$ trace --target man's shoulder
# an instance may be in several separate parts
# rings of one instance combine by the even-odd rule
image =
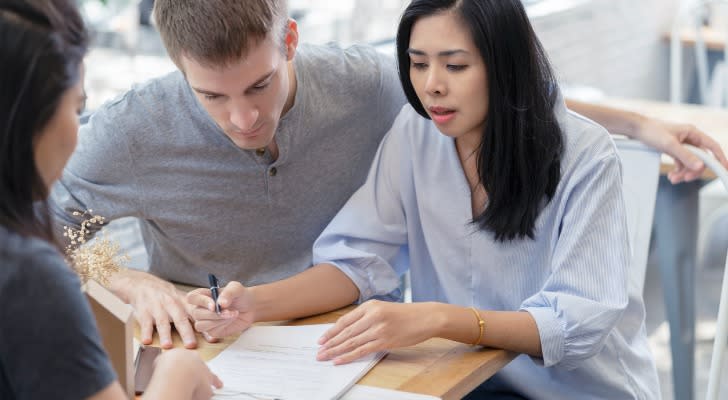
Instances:
[[[304,57],[304,59],[309,59],[319,61],[336,63],[342,60],[364,60],[376,64],[380,63],[384,59],[391,58],[380,52],[372,46],[364,44],[354,44],[343,48],[339,43],[332,42],[324,44],[301,44],[298,49],[298,54]]]
[[[329,43],[324,45],[302,45],[297,56],[296,67],[306,70],[306,76],[325,77],[327,82],[348,83],[355,83],[365,81],[380,80],[383,72],[396,71],[394,58],[378,51],[372,46],[358,44],[347,47],[342,47],[334,43]],[[346,77],[344,81],[332,79],[332,75],[336,77]]]
[[[128,118],[130,113],[148,112],[156,109],[158,110],[167,107],[176,107],[185,100],[186,81],[180,71],[174,71],[164,75],[150,79],[144,82],[134,84],[131,89],[119,95],[103,104],[94,114],[99,113],[104,113],[108,118],[121,117]]]
[[[134,85],[131,89],[109,101],[105,103],[91,114],[88,124],[81,131],[92,129],[99,135],[98,129],[105,131],[112,130],[108,133],[116,135],[120,132],[129,133],[153,130],[168,118],[178,119],[182,116],[191,115],[199,111],[194,109],[194,100],[189,92],[189,88],[181,72],[175,71],[165,75]]]

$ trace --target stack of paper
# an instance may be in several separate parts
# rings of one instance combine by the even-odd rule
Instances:
[[[334,366],[332,362],[320,362],[315,360],[319,348],[317,341],[332,324],[322,325],[290,326],[254,326],[242,334],[239,339],[208,363],[210,369],[220,377],[226,387],[216,392],[215,399],[281,399],[285,400],[320,399],[338,399],[357,381],[380,360],[384,353],[368,356],[349,364]]]

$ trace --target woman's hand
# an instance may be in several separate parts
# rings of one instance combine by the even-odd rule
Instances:
[[[180,349],[173,349],[163,353],[156,359],[153,375],[143,398],[204,400],[212,398],[213,393],[212,388],[220,388],[224,385],[215,374],[211,372],[205,363],[196,352]]]
[[[334,364],[345,364],[372,353],[394,348],[414,345],[437,335],[439,327],[443,320],[438,313],[432,312],[432,303],[410,303],[404,304],[370,300],[340,318],[319,340],[321,347],[317,356],[318,361],[334,360]]]

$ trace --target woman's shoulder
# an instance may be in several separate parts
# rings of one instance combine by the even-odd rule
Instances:
[[[47,282],[52,282],[52,286],[78,285],[78,279],[71,269],[65,262],[59,251],[46,241],[36,238],[23,236],[0,227],[0,259],[2,266],[0,270],[0,291],[3,295],[17,291],[26,285],[33,287],[34,291],[40,287],[45,287]],[[49,291],[47,295],[52,295],[53,291]]]
[[[55,247],[46,241],[35,237],[25,236],[10,230],[0,224],[0,257],[5,262],[12,262],[13,260],[44,259],[48,257],[59,257],[60,253]]]
[[[592,164],[602,162],[606,160],[618,160],[616,147],[610,134],[605,128],[584,116],[572,111],[566,110],[565,105],[559,119],[564,140],[564,148],[562,160],[562,170],[567,171],[571,169],[580,169]]]

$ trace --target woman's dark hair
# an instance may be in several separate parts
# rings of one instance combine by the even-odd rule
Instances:
[[[405,10],[400,22],[396,40],[400,79],[409,102],[421,116],[430,119],[413,87],[410,77],[410,60],[408,52],[413,25],[422,17],[450,13],[460,19],[471,34],[473,41],[486,65],[487,73],[488,101],[487,119],[477,155],[477,166],[479,178],[488,195],[487,208],[472,221],[482,229],[492,232],[496,240],[503,241],[534,236],[534,225],[541,210],[553,196],[560,179],[560,164],[563,145],[562,133],[553,110],[558,97],[558,88],[546,55],[532,28],[520,0],[413,0]]]
[[[52,241],[53,236],[46,201],[48,190],[35,164],[34,143],[55,113],[65,92],[80,80],[80,66],[87,49],[88,37],[83,21],[73,0],[0,0],[0,91],[0,224],[23,235],[40,237]]]

